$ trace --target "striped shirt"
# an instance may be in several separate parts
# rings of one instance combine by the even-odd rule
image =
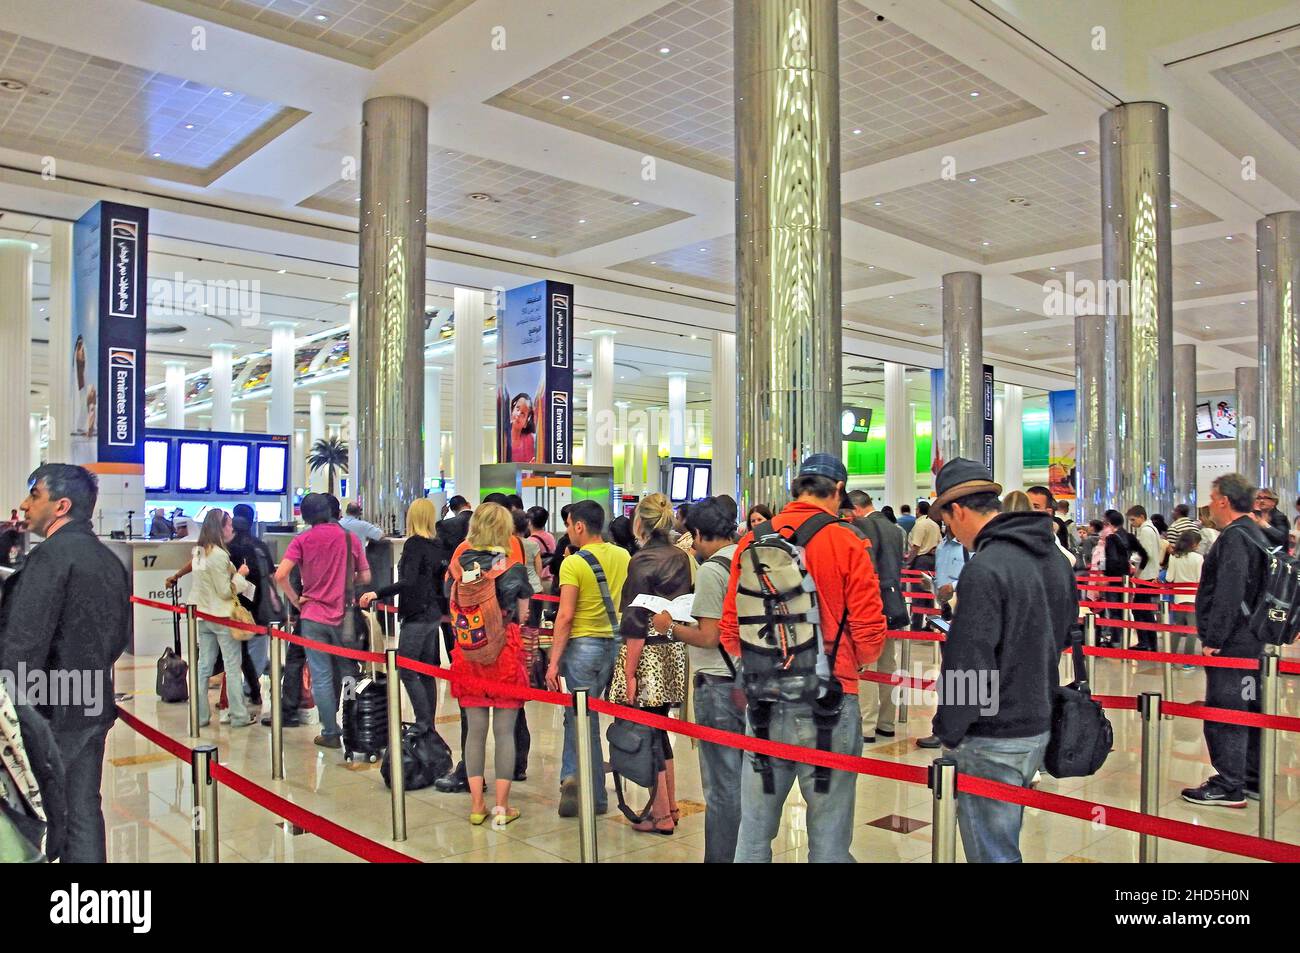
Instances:
[[[1195,530],[1199,531],[1202,528],[1198,522],[1188,517],[1179,517],[1170,525],[1165,535],[1165,539],[1171,544],[1175,544],[1182,534],[1182,533],[1188,530]]]

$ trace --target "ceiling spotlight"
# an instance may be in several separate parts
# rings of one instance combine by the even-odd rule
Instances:
[[[649,263],[652,265],[657,265],[657,261],[653,261],[653,260]]]
[[[1053,272],[1057,271],[1057,266],[1049,266],[1049,270]]]
[[[705,247],[701,247],[697,250],[702,253],[706,252],[706,248]]]
[[[325,22],[329,19],[327,15],[323,14],[316,14],[314,17],[315,20],[319,22]]]
[[[1225,237],[1226,242],[1227,241],[1232,241],[1234,237],[1230,235]]]
[[[183,127],[187,130],[192,130],[195,128],[193,123],[186,123]]]
[[[982,244],[984,246],[989,246],[992,244],[988,241],[983,241]]]
[[[161,153],[157,152],[153,152],[155,153],[152,153],[152,157],[157,158],[161,158]]]
[[[21,92],[26,89],[27,83],[21,80],[13,78],[0,78],[0,89],[9,92]]]
[[[980,94],[978,91],[973,91],[969,94],[971,98],[978,98]]]
[[[1201,280],[1197,280],[1193,283],[1198,286],[1202,284]]]
[[[664,55],[667,55],[671,53],[671,49],[666,46],[659,48],[659,52]]]
[[[642,203],[638,200],[634,200],[631,204],[634,206],[638,206]]]
[[[530,238],[534,240],[535,240],[539,237],[536,235],[531,235]]]
[[[577,224],[585,224],[587,220],[585,219],[579,219]]]
[[[230,97],[233,95],[233,91],[229,90],[223,90],[221,94],[225,97]]]
[[[571,100],[571,95],[567,94],[563,94],[560,98],[563,100],[561,101],[567,101]]]
[[[856,128],[852,130],[852,134],[855,135],[861,135],[862,133],[862,129],[858,128]]]
[[[1082,150],[1076,150],[1076,155],[1082,156],[1086,156],[1088,151],[1080,149]]]
[[[968,178],[968,182],[974,183],[977,182],[977,178],[972,176]]]
[[[883,205],[883,201],[876,201],[872,203],[874,206],[879,207]]]
[[[1179,207],[1177,203],[1171,202],[1170,204],[1170,208],[1172,209],[1176,209]]]
[[[279,274],[284,274],[286,273],[286,269],[280,269],[276,272]]]

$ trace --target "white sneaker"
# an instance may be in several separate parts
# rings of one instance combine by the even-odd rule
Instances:
[[[230,713],[228,708],[220,712],[219,719],[219,724],[230,724]]]

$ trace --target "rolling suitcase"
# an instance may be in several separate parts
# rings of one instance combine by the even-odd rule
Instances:
[[[165,648],[157,663],[156,691],[161,701],[168,703],[186,702],[189,698],[188,683],[188,664],[182,655],[180,637],[180,618],[178,613],[172,612],[173,630],[173,646]],[[172,606],[177,606],[177,594],[174,586],[171,591]]]
[[[387,675],[371,664],[369,673],[356,684],[351,691],[346,693],[342,705],[342,739],[345,760],[376,762],[383,756],[388,742]],[[373,614],[367,611],[367,639],[369,651],[382,651],[383,645],[376,649],[378,631],[373,622]],[[388,613],[380,612],[386,623]]]

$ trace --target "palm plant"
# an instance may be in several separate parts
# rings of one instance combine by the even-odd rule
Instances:
[[[308,455],[307,462],[312,473],[323,468],[327,468],[329,492],[333,496],[336,491],[336,472],[347,473],[349,464],[349,447],[338,437],[332,437],[318,439],[313,445]]]

